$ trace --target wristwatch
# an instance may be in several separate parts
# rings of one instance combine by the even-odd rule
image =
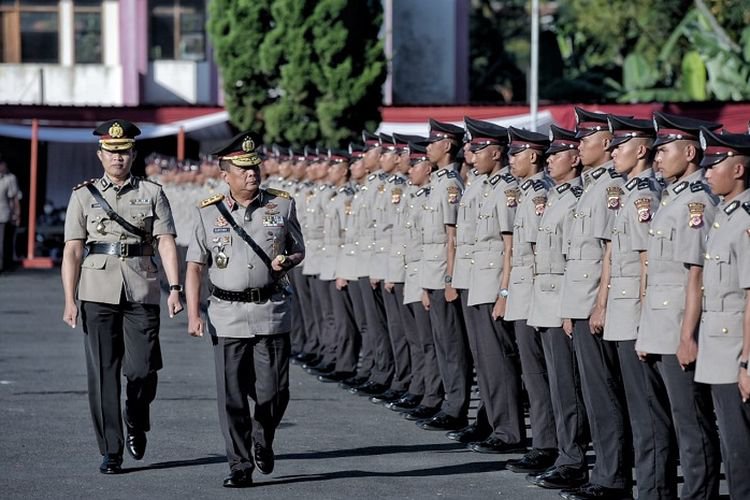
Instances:
[[[169,290],[172,291],[182,292],[183,290],[183,286],[178,284],[176,285],[170,285]]]
[[[741,369],[747,370],[748,368],[748,362],[747,360],[745,361],[740,361],[739,365]]]
[[[276,259],[279,264],[283,264],[287,259],[286,255],[280,254],[281,255],[277,255]]]
[[[506,288],[501,288],[499,292],[499,296],[503,298],[507,298],[509,295],[509,290]]]
[[[448,275],[447,274],[444,278],[445,285],[446,284],[451,284],[452,282],[452,276]]]

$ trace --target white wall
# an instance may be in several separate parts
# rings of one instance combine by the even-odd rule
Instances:
[[[142,101],[149,104],[212,104],[210,81],[210,69],[208,61],[197,62],[193,61],[161,60],[149,62],[149,72],[144,78],[144,95]]]
[[[122,72],[120,66],[88,65],[68,66],[41,64],[0,64],[0,103],[5,104],[86,106],[84,105],[117,106],[122,105]]]

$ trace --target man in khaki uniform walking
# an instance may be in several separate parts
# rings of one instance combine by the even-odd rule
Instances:
[[[131,168],[135,155],[135,137],[141,133],[137,126],[125,120],[110,120],[97,127],[93,133],[100,137],[97,155],[104,169],[104,176],[76,185],[69,201],[65,223],[65,245],[62,266],[62,277],[65,299],[64,321],[74,329],[78,319],[77,299],[81,301],[80,310],[85,337],[90,408],[100,452],[105,457],[99,471],[108,475],[121,472],[123,446],[138,461],[144,456],[147,441],[146,434],[150,429],[150,404],[156,396],[158,370],[163,367],[159,339],[160,287],[158,270],[153,260],[155,245],[159,252],[170,287],[167,304],[170,317],[182,310],[174,224],[169,203],[159,184],[131,175]],[[120,392],[120,368],[127,378],[125,411],[121,413]],[[128,436],[123,440],[123,416]]]

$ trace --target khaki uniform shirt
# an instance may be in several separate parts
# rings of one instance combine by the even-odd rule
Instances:
[[[366,204],[368,189],[367,185],[354,185],[352,189],[352,194],[347,216],[345,220],[343,247],[338,260],[336,270],[336,277],[348,280],[357,280],[361,277],[365,277],[369,271],[367,263],[369,259],[369,250],[361,242],[362,236],[365,232],[368,223],[367,214],[368,208]]]
[[[354,189],[347,185],[332,190],[331,197],[325,206],[323,240],[321,251],[320,274],[319,278],[324,281],[332,281],[336,279],[338,262],[343,253],[346,229],[348,225],[348,219],[351,215],[351,206]]]
[[[623,187],[624,194],[621,199],[612,231],[611,273],[603,339],[613,341],[627,341],[636,339],[641,307],[641,253],[647,249],[648,235],[651,220],[659,205],[661,186],[653,176],[653,171],[649,168],[637,177],[628,180]]]
[[[619,207],[624,179],[611,166],[611,161],[604,165],[582,173],[584,190],[578,202],[573,216],[566,255],[567,262],[562,292],[561,313],[562,318],[587,319],[592,311],[600,282],[605,242],[610,239],[615,215]]]
[[[390,200],[390,212],[388,216],[392,226],[390,233],[389,256],[387,271],[385,277],[385,282],[398,283],[404,283],[406,271],[406,258],[405,254],[406,248],[407,229],[406,225],[409,211],[409,194],[415,190],[407,179],[401,176],[394,176],[389,180]]]
[[[472,257],[471,276],[467,301],[468,306],[493,303],[497,300],[500,288],[503,269],[504,242],[502,237],[503,233],[513,233],[513,222],[520,196],[520,192],[516,180],[510,174],[498,172],[488,179],[486,186],[487,190],[482,193],[479,211]]]
[[[230,291],[242,291],[246,289],[266,287],[276,282],[268,267],[246,242],[235,233],[217,207],[218,202],[225,204],[232,217],[263,250],[272,260],[278,255],[304,254],[304,242],[297,217],[294,200],[286,192],[260,190],[258,197],[245,208],[239,205],[228,195],[219,201],[197,209],[196,223],[187,253],[186,261],[208,265],[209,281],[216,287]],[[269,300],[261,304],[220,300],[212,296],[209,300],[209,332],[214,336],[241,338],[290,332],[291,322],[288,292],[280,287]],[[219,268],[216,264],[216,257],[221,251],[228,259],[226,268]]]
[[[408,196],[408,209],[406,223],[405,276],[404,295],[404,304],[408,304],[421,301],[423,289],[420,280],[420,265],[422,257],[422,212],[427,208],[427,200],[431,189],[429,185],[419,187],[415,186]]]
[[[690,265],[704,266],[705,244],[709,229],[715,218],[717,201],[704,181],[703,171],[699,170],[679,181],[674,182],[663,192],[661,205],[654,217],[649,231],[648,250],[648,277],[646,295],[642,307],[636,350],[654,354],[676,354],[679,343]]]
[[[471,169],[464,194],[459,204],[456,228],[456,250],[452,280],[452,285],[457,289],[469,289],[471,273],[471,263],[477,223],[478,209],[487,176],[473,174],[475,169]]]
[[[447,272],[448,244],[447,225],[455,225],[457,221],[458,207],[461,200],[463,188],[463,183],[454,163],[431,174],[430,184],[431,188],[421,214],[422,240],[422,260],[420,264],[420,282],[422,288],[432,290],[444,289]]]
[[[98,202],[84,186],[91,182],[116,213],[129,222],[155,237],[163,235],[175,235],[175,228],[169,203],[160,185],[133,175],[120,187],[115,186],[106,176],[81,184],[74,189],[67,208],[65,223],[65,241],[76,240],[85,240],[86,244],[99,243],[149,244],[138,235],[131,233],[109,218]],[[119,304],[123,293],[128,302],[160,304],[160,287],[158,270],[153,258],[149,256],[120,258],[103,254],[86,255],[82,263],[78,292],[79,300],[112,304]]]
[[[548,201],[540,222],[535,249],[533,289],[527,324],[535,327],[554,328],[562,326],[562,317],[560,316],[561,292],[565,269],[565,260],[564,251],[570,230],[573,212],[583,191],[581,178],[577,177],[569,182],[560,184],[548,191]]]
[[[306,236],[306,247],[307,251],[303,266],[303,275],[314,276],[320,274],[320,256],[323,245],[323,234],[325,219],[325,207],[332,193],[332,186],[324,184],[317,184],[313,188],[308,196],[306,204],[306,217],[305,217],[307,229]]]
[[[547,192],[551,187],[551,181],[546,177],[544,172],[539,172],[520,184],[521,198],[514,218],[509,293],[506,306],[505,320],[511,321],[527,319],[533,290],[534,266],[534,251],[532,245],[536,244],[541,219],[547,204]]]
[[[20,195],[16,176],[9,172],[4,174],[0,174],[0,223],[6,223],[10,221],[14,206],[14,200]]]
[[[383,280],[387,272],[390,249],[391,231],[393,224],[390,218],[390,206],[391,202],[390,183],[392,176],[381,171],[373,182],[374,188],[370,191],[371,203],[369,204],[373,231],[369,275],[371,279]]]
[[[716,384],[737,383],[740,357],[743,345],[743,319],[748,291],[750,287],[750,190],[746,190],[735,199],[721,206],[708,236],[703,277],[704,292],[703,301],[703,313],[700,326],[699,346],[695,378],[697,382]]]

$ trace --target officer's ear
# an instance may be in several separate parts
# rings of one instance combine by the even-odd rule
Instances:
[[[539,155],[536,151],[532,150],[533,151],[530,151],[529,159],[530,163],[534,166],[537,166],[541,163],[538,163],[539,159]]]
[[[686,160],[690,163],[698,163],[699,161],[698,153],[698,149],[695,144],[691,142],[686,145],[685,150],[685,154]]]
[[[643,159],[648,158],[650,152],[650,148],[645,144],[641,144],[638,146],[637,153],[637,157],[639,160]]]
[[[103,160],[102,151],[100,147],[98,150],[97,148],[97,153],[96,153],[99,160],[103,163]]]
[[[735,162],[732,167],[733,173],[733,178],[736,179],[747,180],[748,168],[748,162],[750,158],[741,156],[736,158]]]

